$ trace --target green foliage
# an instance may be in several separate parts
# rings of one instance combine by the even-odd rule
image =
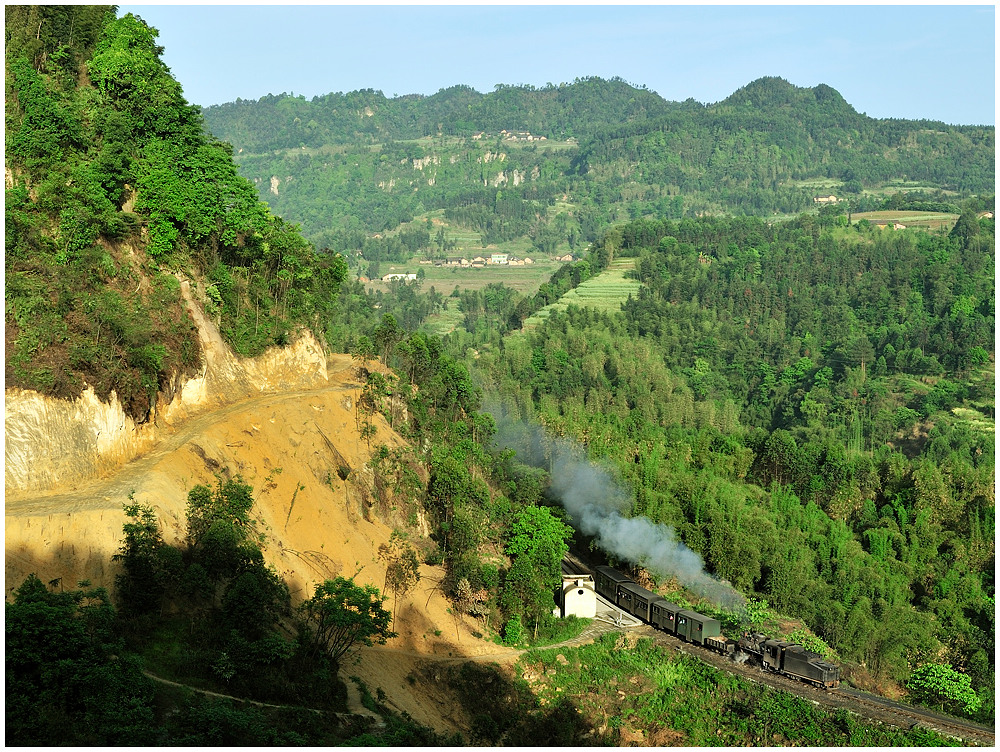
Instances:
[[[946,744],[945,738],[921,729],[903,731],[853,718],[850,714],[814,705],[807,700],[723,673],[694,658],[678,654],[644,638],[632,647],[620,634],[610,633],[583,647],[531,651],[521,659],[517,672],[531,677],[538,706],[522,710],[519,729],[507,731],[509,738],[528,738],[520,733],[537,729],[535,719],[545,716],[550,730],[555,726],[578,745],[586,733],[589,744],[621,745],[640,731],[648,744],[662,738],[667,729],[671,742],[688,746],[842,746]],[[580,727],[571,719],[604,718],[596,739],[588,723]],[[567,718],[557,716],[554,709],[570,697],[572,714]]]
[[[71,81],[79,74],[81,63],[89,58],[99,37],[103,24],[114,16],[114,6],[85,6],[5,5],[5,50],[8,60],[25,59],[37,70],[47,72],[60,81],[68,77]]]
[[[313,251],[294,227],[271,215],[249,182],[238,176],[230,147],[205,135],[198,110],[185,102],[180,87],[161,60],[156,31],[131,14],[114,19],[114,9],[94,6],[25,7],[5,11],[13,22],[7,49],[7,145],[13,185],[6,207],[6,278],[15,282],[7,289],[8,382],[64,399],[78,396],[88,383],[103,400],[113,391],[136,422],[148,421],[159,391],[194,371],[200,356],[196,333],[170,269],[187,269],[216,283],[213,306],[224,336],[239,354],[256,354],[271,344],[283,344],[302,326],[322,335],[330,324],[347,263],[335,253]],[[30,37],[21,23],[30,23],[35,30]],[[90,78],[77,76],[84,62]]]
[[[531,643],[532,647],[539,648],[549,644],[560,643],[576,638],[591,624],[591,620],[570,615],[562,618],[548,614],[540,618],[537,633],[537,638],[533,639]]]
[[[522,639],[522,626],[520,614],[514,613],[506,622],[503,627],[503,641],[505,645],[514,646],[520,643]]]
[[[160,608],[172,580],[176,579],[179,562],[162,538],[158,522],[152,507],[136,503],[130,493],[129,502],[124,505],[124,513],[132,520],[123,526],[124,537],[117,553],[111,559],[121,564],[123,571],[115,578],[116,592],[122,612],[127,615],[139,615],[149,613]]]
[[[629,513],[671,526],[683,542],[702,556],[712,573],[807,624],[813,634],[845,661],[862,663],[876,676],[904,681],[910,669],[944,651],[955,665],[992,666],[991,622],[978,616],[993,587],[990,561],[992,518],[993,439],[991,431],[971,431],[956,419],[976,402],[992,409],[991,369],[975,377],[966,370],[971,346],[989,349],[994,335],[991,314],[975,301],[990,293],[994,273],[990,240],[961,249],[944,235],[874,233],[845,228],[828,234],[806,217],[772,226],[747,218],[633,222],[605,233],[617,253],[635,253],[643,290],[616,315],[571,307],[496,347],[480,347],[474,372],[515,416],[585,443],[591,458],[614,466],[632,503]],[[538,454],[528,434],[504,440],[520,457]],[[992,668],[973,676],[975,691],[989,697],[993,688]],[[960,272],[941,260],[959,252],[975,273]],[[530,572],[512,565],[507,577],[516,583]],[[501,605],[514,610],[519,601],[507,595]],[[763,610],[751,622],[774,620]],[[939,375],[926,375],[932,359]]]
[[[338,577],[317,585],[313,596],[298,607],[305,619],[311,635],[310,640],[312,653],[328,656],[338,665],[344,654],[356,644],[372,645],[376,643],[383,644],[390,638],[397,635],[389,630],[392,614],[382,608],[383,598],[376,587],[356,585],[352,579]]]
[[[981,705],[981,701],[971,687],[971,678],[967,675],[954,670],[951,666],[938,664],[924,664],[913,671],[905,686],[913,697],[919,701],[942,709],[947,708],[965,715],[974,715]]]
[[[522,613],[534,619],[537,625],[538,618],[551,612],[554,605],[552,593],[561,583],[561,561],[569,549],[567,541],[573,534],[573,529],[554,516],[547,507],[527,506],[519,512],[512,525],[506,552],[513,560],[506,574],[502,602],[509,612]]]
[[[385,589],[391,589],[394,597],[393,619],[400,594],[404,595],[413,590],[420,581],[419,564],[415,549],[398,531],[394,530],[388,543],[381,544],[378,549],[378,557],[386,564]]]
[[[233,534],[224,536],[238,543],[248,542],[259,546],[264,538],[257,528],[257,524],[251,513],[254,503],[252,487],[239,476],[224,481],[220,477],[214,491],[207,486],[198,484],[188,493],[187,514],[187,543],[193,547],[206,544],[214,528],[217,532],[222,527],[231,529]]]
[[[53,592],[49,590],[32,574],[16,590],[12,601],[5,606],[6,743],[22,746],[71,744],[85,746],[148,745],[156,742],[151,682],[141,674],[141,663],[133,656],[125,654],[113,630],[115,613],[107,593],[101,588]]]
[[[746,602],[744,614],[748,627],[757,630],[764,631],[769,629],[773,630],[776,625],[776,615],[769,605],[767,599],[755,597],[749,597]]]

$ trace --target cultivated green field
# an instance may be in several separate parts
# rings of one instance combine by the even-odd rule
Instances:
[[[492,283],[502,283],[525,295],[532,295],[564,262],[555,261],[554,256],[569,253],[568,245],[562,244],[552,253],[541,254],[528,237],[505,243],[483,245],[479,232],[449,222],[444,216],[444,210],[436,210],[419,216],[403,227],[415,228],[425,226],[427,219],[431,221],[430,235],[434,238],[439,230],[443,230],[445,239],[456,244],[446,255],[464,257],[470,260],[478,255],[487,258],[493,253],[505,253],[522,258],[531,258],[534,263],[528,266],[487,266],[483,268],[468,268],[422,264],[423,257],[417,256],[405,262],[380,265],[379,275],[393,273],[415,273],[422,268],[425,275],[424,290],[433,285],[438,292],[449,294],[456,286],[460,289],[480,289]],[[369,290],[389,291],[389,284],[376,280],[366,285]]]
[[[393,264],[383,264],[380,270],[380,274],[397,273],[415,273],[422,268],[424,272],[423,290],[433,286],[435,290],[446,295],[450,294],[456,286],[461,290],[466,289],[471,290],[480,289],[492,283],[501,283],[525,295],[534,294],[543,282],[547,281],[553,273],[563,262],[554,262],[550,256],[539,257],[534,265],[521,267],[488,265],[483,268],[466,268],[447,266],[422,265],[415,259],[408,262]],[[377,280],[366,284],[367,289],[388,292],[389,284]],[[455,253],[469,258],[469,253]],[[477,255],[489,255],[480,251]]]
[[[422,330],[429,334],[442,337],[454,330],[462,324],[463,314],[459,309],[458,300],[451,298],[447,300],[447,309],[441,312],[429,316],[421,327]]]
[[[895,222],[902,224],[909,228],[929,230],[943,229],[950,230],[955,224],[959,218],[958,214],[939,212],[907,211],[898,211],[888,210],[884,211],[853,213],[851,219],[854,224],[863,219]]]
[[[627,278],[625,273],[634,268],[634,258],[615,259],[609,268],[597,276],[583,283],[562,296],[560,300],[540,310],[524,321],[524,328],[528,329],[536,326],[550,316],[553,310],[565,310],[571,305],[595,308],[599,310],[616,312],[629,296],[637,296],[642,283],[636,280]]]

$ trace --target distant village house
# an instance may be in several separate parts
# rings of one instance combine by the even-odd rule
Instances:
[[[836,196],[831,194],[832,195],[826,195],[818,196],[814,198],[814,202],[824,204],[835,203],[839,202]]]
[[[417,276],[415,273],[391,273],[382,276],[382,281],[385,282],[398,279],[398,280],[411,281],[416,280]]]

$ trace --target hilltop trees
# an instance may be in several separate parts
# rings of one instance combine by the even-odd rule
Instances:
[[[7,49],[7,141],[11,182],[6,203],[7,328],[12,335],[6,354],[8,383],[59,397],[74,397],[88,384],[105,400],[113,389],[129,414],[139,422],[148,420],[158,392],[198,365],[199,345],[174,272],[185,269],[206,280],[203,304],[237,353],[251,355],[272,344],[285,344],[298,327],[309,326],[322,335],[328,325],[347,265],[339,255],[313,250],[294,227],[273,216],[233,164],[231,147],[205,135],[198,109],[189,105],[161,59],[155,31],[131,13],[115,19],[111,10],[80,6],[29,9],[6,7],[10,37]],[[30,39],[19,33],[29,21],[35,29]],[[85,60],[90,79],[75,76]]]

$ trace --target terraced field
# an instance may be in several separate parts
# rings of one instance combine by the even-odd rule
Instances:
[[[878,221],[897,222],[911,228],[930,230],[942,229],[949,230],[953,227],[959,216],[952,213],[897,210],[899,211],[884,211],[857,213],[852,214],[852,223],[856,224],[859,220],[866,219],[872,222]]]
[[[634,258],[615,259],[608,269],[563,295],[560,300],[538,311],[524,322],[524,328],[529,329],[539,324],[551,315],[554,310],[565,310],[571,305],[594,308],[605,311],[618,311],[629,295],[636,296],[641,286],[641,282],[626,277],[626,273],[634,268]]]

